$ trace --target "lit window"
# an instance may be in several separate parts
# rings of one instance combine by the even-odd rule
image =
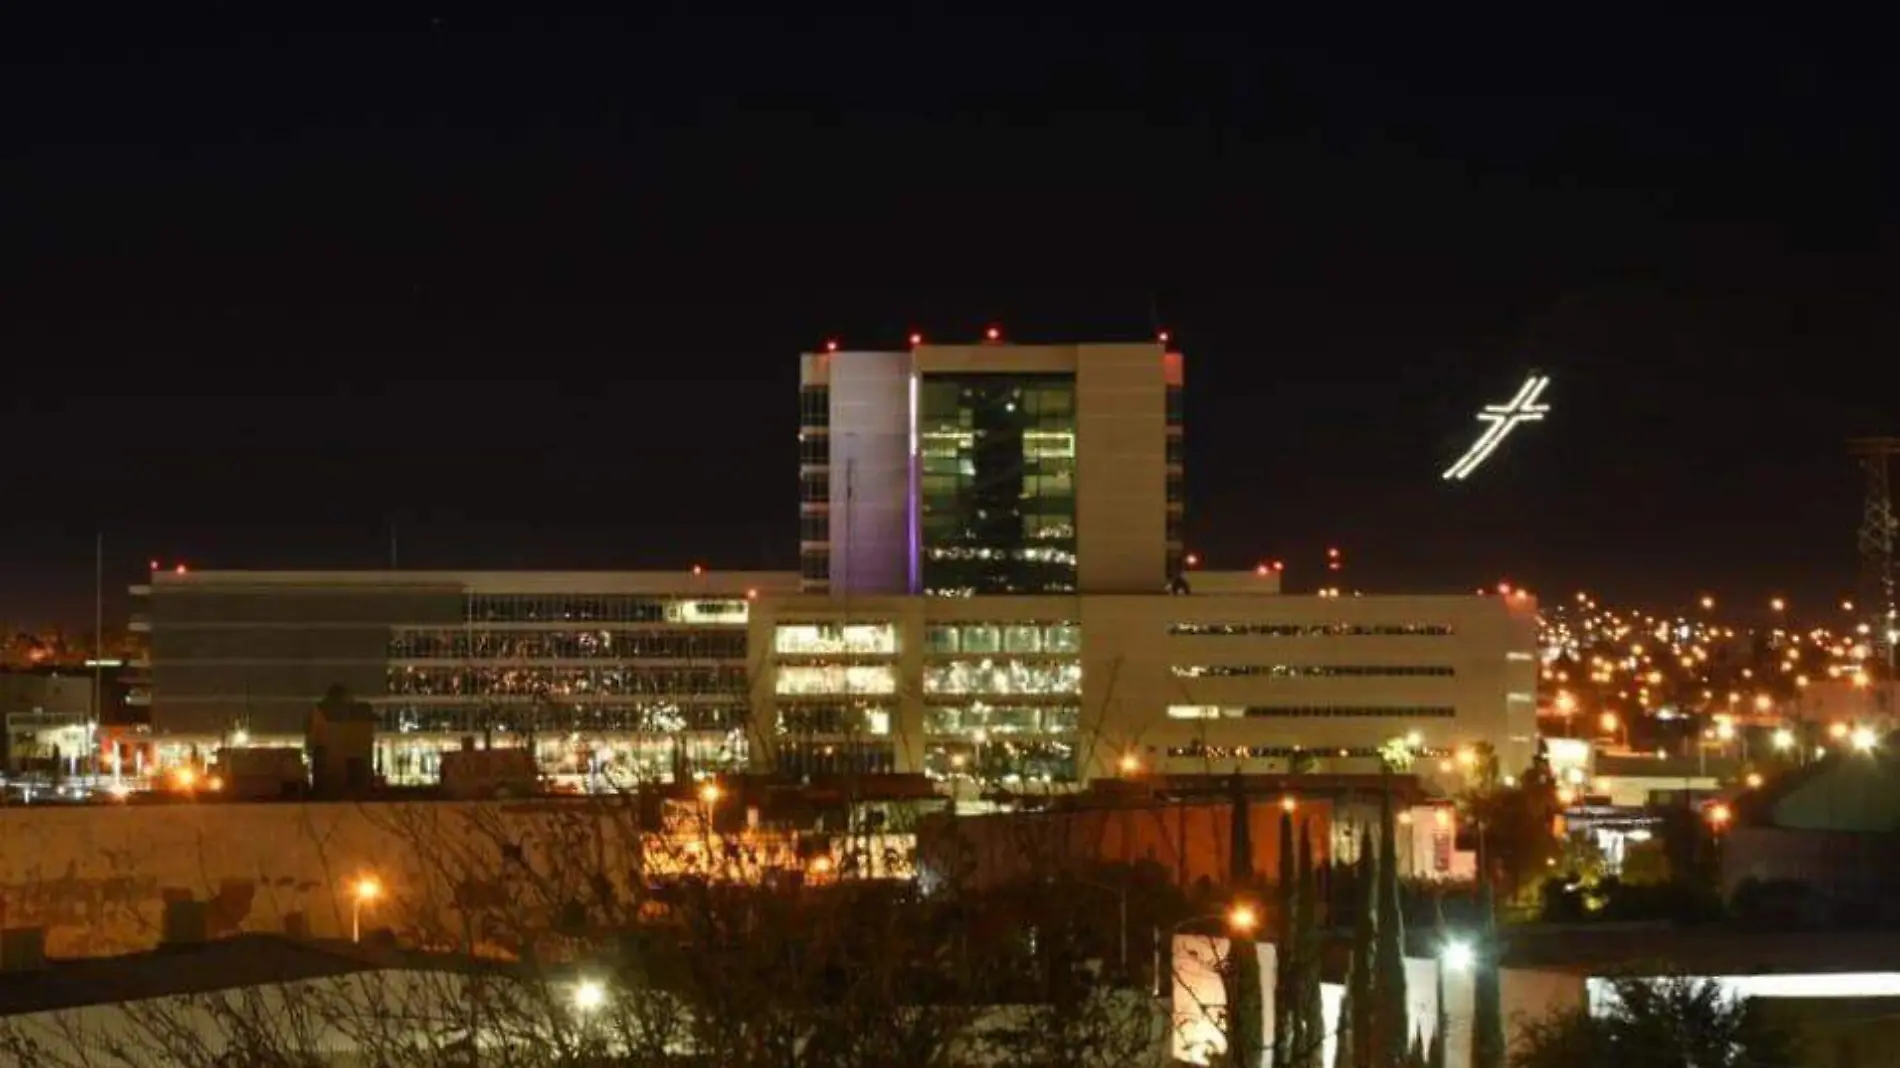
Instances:
[[[888,655],[896,652],[896,628],[890,624],[854,624],[844,625],[823,623],[819,624],[782,624],[776,628],[774,647],[776,652],[783,654],[847,654]]]
[[[1080,692],[1081,666],[1076,662],[1048,661],[987,660],[965,661],[927,665],[924,674],[925,693],[960,694],[1071,694]]]
[[[786,695],[819,694],[890,694],[896,691],[895,669],[887,665],[789,665],[778,668],[776,682],[776,693]]]

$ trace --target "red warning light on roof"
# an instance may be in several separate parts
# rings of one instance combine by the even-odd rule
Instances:
[[[1340,550],[1336,548],[1328,548],[1327,555],[1330,559],[1338,559],[1340,556]]]
[[[181,562],[180,564],[176,565],[174,569],[175,574],[183,575],[187,573],[187,566]]]
[[[1167,330],[1158,331],[1157,340],[1163,344],[1167,344],[1170,340],[1170,334]]]
[[[839,343],[836,339],[826,340],[825,347],[828,353],[836,352],[839,347]]]
[[[691,570],[693,575],[699,576],[704,574],[704,566],[697,564],[693,565]]]
[[[159,570],[161,565],[159,561],[155,559],[149,561],[149,570],[155,572]]]
[[[998,326],[992,325],[985,330],[985,337],[987,341],[994,342],[999,341],[1001,336],[1001,332]]]
[[[1196,567],[1200,564],[1200,559],[1197,554],[1190,553],[1185,556],[1185,563],[1188,568]]]
[[[918,332],[914,332],[909,335],[909,344],[913,347],[917,347],[923,343],[923,335]]]
[[[1502,595],[1509,595],[1512,591],[1512,585],[1507,582],[1500,582],[1497,587],[1497,592]]]
[[[1266,563],[1262,563],[1256,566],[1256,574],[1262,576],[1268,575],[1271,571],[1270,565]]]
[[[1278,560],[1274,560],[1271,565],[1272,570],[1277,573],[1284,571],[1284,563]]]

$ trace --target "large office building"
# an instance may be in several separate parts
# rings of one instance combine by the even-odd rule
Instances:
[[[948,784],[1050,787],[1116,774],[1366,770],[1399,737],[1455,773],[1457,749],[1489,744],[1508,768],[1526,764],[1534,747],[1535,603],[1527,596],[1285,596],[1272,569],[1212,573],[1185,567],[1180,534],[1183,360],[1157,343],[1025,347],[995,343],[886,352],[823,352],[802,357],[799,462],[799,573],[364,573],[164,572],[142,587],[153,637],[152,718],[158,736],[205,746],[233,734],[293,733],[314,698],[340,683],[380,710],[379,768],[395,782],[430,779],[440,750],[478,737],[482,744],[531,744],[554,774],[661,777],[744,766],[794,775],[921,770]]]

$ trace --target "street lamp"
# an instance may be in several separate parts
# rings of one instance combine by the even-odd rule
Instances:
[[[363,907],[377,900],[382,894],[381,884],[373,877],[366,876],[357,880],[351,888],[352,908],[352,943],[361,943],[361,916]]]
[[[1170,939],[1185,927],[1211,920],[1219,920],[1225,924],[1231,934],[1244,937],[1249,935],[1257,929],[1259,921],[1258,913],[1250,903],[1237,902],[1223,913],[1202,914],[1179,921],[1165,929],[1165,935]],[[1164,954],[1164,928],[1156,927],[1154,931],[1154,996],[1159,997],[1163,994],[1163,976],[1169,972]]]
[[[1468,940],[1454,939],[1446,942],[1441,948],[1440,961],[1449,972],[1460,973],[1469,971],[1475,963],[1476,956],[1474,947]]]
[[[576,984],[572,994],[572,1003],[577,1012],[587,1016],[600,1009],[606,1003],[606,988],[600,981],[593,979],[584,979]]]

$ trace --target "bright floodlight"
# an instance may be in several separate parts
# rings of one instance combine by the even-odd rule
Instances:
[[[1462,972],[1470,970],[1475,961],[1475,953],[1472,945],[1468,941],[1454,940],[1446,943],[1441,950],[1441,961],[1447,970],[1454,972]]]
[[[1468,451],[1442,475],[1445,480],[1463,480],[1475,471],[1502,443],[1505,438],[1523,422],[1541,421],[1550,407],[1537,402],[1551,381],[1547,376],[1534,374],[1528,378],[1515,396],[1506,404],[1485,406],[1476,418],[1488,425]]]
[[[587,979],[579,982],[573,990],[573,1003],[575,1008],[584,1013],[596,1010],[603,1006],[606,1000],[605,986],[597,980]]]
[[[1873,750],[1878,742],[1878,736],[1872,728],[1865,726],[1858,726],[1852,730],[1850,740],[1854,749],[1864,752]]]

